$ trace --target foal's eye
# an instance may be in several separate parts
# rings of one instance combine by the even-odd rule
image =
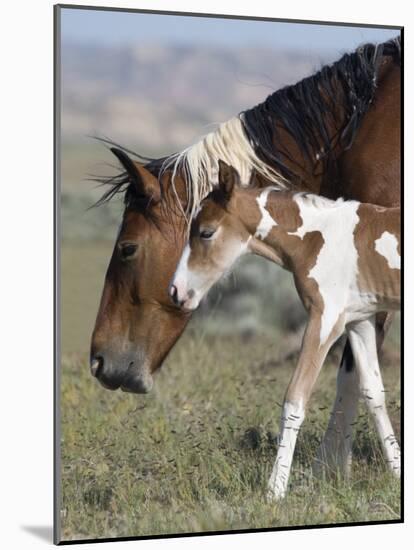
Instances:
[[[135,244],[127,243],[125,244],[121,244],[120,247],[121,257],[123,260],[127,260],[132,258],[135,254],[137,250],[138,246]]]
[[[208,240],[212,238],[216,231],[215,229],[210,229],[210,228],[208,229],[203,229],[202,231],[201,229],[199,234],[201,239]]]

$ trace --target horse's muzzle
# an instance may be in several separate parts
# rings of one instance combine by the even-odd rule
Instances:
[[[91,374],[107,389],[114,390],[121,389],[122,391],[134,393],[147,393],[152,389],[153,383],[153,377],[144,363],[137,364],[136,358],[128,357],[123,357],[121,361],[114,361],[110,354],[100,352],[91,354],[90,363]]]

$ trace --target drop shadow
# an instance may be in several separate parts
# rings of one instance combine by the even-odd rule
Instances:
[[[25,525],[20,527],[25,531],[46,542],[53,543],[53,526],[29,526]]]

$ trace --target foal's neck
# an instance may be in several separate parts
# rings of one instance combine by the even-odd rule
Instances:
[[[334,226],[339,209],[345,208],[347,204],[341,199],[334,201],[317,195],[301,193],[279,191],[273,188],[268,188],[255,194],[255,201],[259,209],[259,216],[255,208],[254,221],[247,226],[252,238],[250,247],[252,252],[265,257],[292,271],[301,266],[313,256],[317,255],[322,243],[321,228],[329,229],[329,225]],[[315,226],[314,230],[308,231],[311,226]],[[308,229],[304,233],[305,224]]]

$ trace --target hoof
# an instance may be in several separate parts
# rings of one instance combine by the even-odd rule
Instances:
[[[324,465],[320,459],[316,458],[313,462],[311,467],[312,473],[313,476],[318,479],[323,479],[326,470],[326,466]]]
[[[269,504],[274,503],[282,501],[285,497],[286,496],[286,492],[285,490],[269,488],[267,494],[266,499]]]
[[[392,470],[392,474],[395,478],[400,479],[401,477],[401,468],[399,464],[394,466],[393,465],[391,472]]]

